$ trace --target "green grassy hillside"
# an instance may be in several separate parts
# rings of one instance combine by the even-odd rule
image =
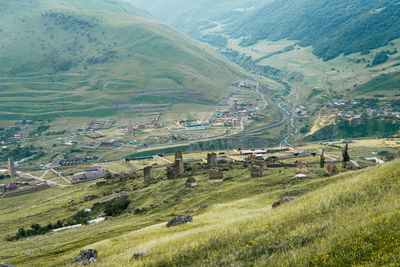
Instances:
[[[217,1],[203,0],[156,0],[152,1],[142,0],[125,0],[131,3],[150,12],[156,18],[194,37],[206,42],[207,38],[215,37],[215,35],[203,35],[207,30],[220,28],[221,26],[234,21],[257,8],[262,6],[267,3],[274,1],[272,0],[221,0]]]
[[[398,37],[400,17],[400,8],[399,4],[389,0],[376,1],[372,0],[358,0],[320,1],[316,2],[311,0],[299,1],[288,0],[290,1],[276,1],[253,12],[232,27],[230,33],[237,38],[243,37],[242,45],[251,45],[256,43],[260,40],[279,40],[283,39],[298,40],[301,46],[313,46],[313,53],[325,60],[330,60],[342,54],[346,55],[358,52],[364,52],[384,46]]]
[[[399,218],[400,198],[400,161],[395,161],[385,165],[352,172],[346,172],[334,177],[325,177],[322,171],[312,167],[308,179],[293,179],[294,169],[268,169],[264,178],[249,178],[249,169],[243,169],[241,164],[230,165],[231,170],[225,173],[226,182],[220,184],[210,185],[204,171],[193,165],[192,172],[198,181],[199,186],[190,190],[184,186],[185,179],[171,180],[162,180],[146,186],[141,180],[110,180],[105,187],[98,187],[91,183],[62,188],[55,188],[40,192],[0,200],[1,207],[0,260],[15,263],[19,266],[67,266],[83,247],[96,249],[99,253],[99,261],[93,266],[215,266],[226,265],[289,266],[347,266],[351,265],[386,266],[399,264],[400,233],[397,227]],[[27,228],[35,222],[44,225],[73,215],[78,211],[91,206],[96,200],[84,202],[83,197],[89,195],[103,195],[122,191],[129,195],[132,202],[124,214],[96,225],[89,225],[67,231],[26,238],[17,241],[7,242],[3,239],[21,227]],[[166,221],[178,214],[194,214],[193,223],[170,228],[165,227]],[[296,200],[275,209],[270,208],[274,202],[286,196],[294,196]],[[150,255],[137,260],[129,260],[136,251],[145,251]],[[149,207],[145,213],[135,215],[134,210],[143,207]],[[160,178],[164,176],[163,172],[157,172],[156,176]],[[199,209],[205,203],[208,207]]]
[[[152,90],[162,92],[172,90],[188,90],[193,96],[191,101],[203,100],[214,101],[219,99],[221,91],[241,75],[241,71],[235,66],[212,50],[182,34],[150,18],[146,12],[133,8],[129,4],[116,1],[32,0],[22,3],[15,1],[1,1],[0,14],[0,60],[8,64],[0,64],[0,116],[5,119],[60,115],[108,115],[115,112],[114,105],[128,103],[132,94]]]
[[[384,74],[374,79],[373,79],[366,83],[356,88],[355,93],[362,93],[371,95],[376,94],[384,94],[388,92],[390,92],[396,96],[400,96],[400,72],[396,72],[394,73],[388,74]]]

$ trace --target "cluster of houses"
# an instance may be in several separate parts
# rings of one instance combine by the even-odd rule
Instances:
[[[359,118],[364,115],[370,118],[381,117],[395,117],[400,119],[400,110],[396,110],[389,104],[378,107],[379,108],[364,107],[358,102],[354,100],[338,100],[331,103],[326,104],[325,107],[330,116],[343,119],[352,119]]]
[[[12,125],[7,128],[4,128],[0,129],[0,143],[1,145],[18,143],[18,142],[22,142],[25,137],[26,139],[29,135],[29,133],[25,131],[32,125],[33,121],[31,120],[16,120]]]
[[[302,105],[301,105],[297,107],[296,106],[293,110],[293,113],[299,117],[307,117],[309,115],[308,112],[308,111],[306,107]]]
[[[94,155],[96,156],[88,156],[76,157],[68,158],[60,157],[59,159],[58,166],[63,166],[61,167],[78,165],[85,163],[91,162],[95,162],[101,160],[102,157],[100,156]]]
[[[93,130],[108,129],[112,127],[115,122],[115,119],[105,120],[99,120],[95,119],[91,121],[90,120],[87,130]]]
[[[242,156],[253,157],[266,160],[272,158],[276,158],[281,160],[284,159],[298,157],[305,157],[311,155],[311,154],[306,151],[302,150],[298,150],[287,147],[278,147],[274,148],[258,149],[245,150],[241,150],[240,153]],[[281,153],[278,157],[274,155],[272,155],[276,153]]]

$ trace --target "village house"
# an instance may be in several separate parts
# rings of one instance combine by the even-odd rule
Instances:
[[[8,197],[8,196],[12,196],[16,195],[23,194],[39,190],[46,189],[50,187],[46,182],[42,182],[44,183],[34,185],[34,186],[23,188],[22,189],[18,189],[7,191],[4,194],[3,192],[3,196]]]
[[[75,183],[91,180],[103,178],[107,175],[107,169],[104,168],[100,166],[96,166],[94,167],[93,167],[85,169],[83,173],[76,174],[76,175],[72,177],[72,182]]]

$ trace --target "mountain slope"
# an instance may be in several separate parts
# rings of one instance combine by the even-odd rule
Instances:
[[[289,0],[283,0],[267,5],[252,13],[234,25],[230,33],[237,38],[244,37],[241,45],[250,45],[264,39],[275,40],[285,39],[298,40],[301,46],[313,46],[315,54],[325,60],[330,60],[342,54],[349,54],[359,52],[365,52],[386,45],[391,41],[399,37],[400,27],[400,4],[390,0],[348,0],[330,1],[326,0],[320,1],[305,0],[301,1]]]
[[[51,116],[63,113],[63,115],[105,115],[114,113],[113,106],[123,103],[129,103],[130,95],[134,93],[152,90],[158,91],[171,90],[189,90],[195,97],[209,101],[218,101],[220,91],[241,75],[241,70],[217,53],[186,36],[150,18],[147,13],[120,1],[100,0],[81,1],[75,0],[32,0],[25,3],[2,0],[0,4],[0,74],[0,113],[3,118],[18,118],[47,115]]]
[[[224,25],[232,23],[242,17],[246,14],[263,6],[261,5],[274,1],[272,0],[222,0],[218,1],[202,0],[157,0],[153,1],[139,0],[125,0],[131,3],[150,12],[154,16],[158,19],[177,29],[186,33],[202,41],[217,47],[221,47],[226,45],[226,37],[213,31],[219,32]]]

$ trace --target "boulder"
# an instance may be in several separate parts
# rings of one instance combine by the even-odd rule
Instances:
[[[292,201],[296,198],[293,197],[286,197],[276,202],[272,205],[272,208],[276,208],[282,205]]]
[[[84,201],[85,199],[85,202],[91,201],[100,197],[96,195],[88,195],[90,196],[85,196]]]
[[[88,265],[88,264],[96,262],[98,254],[96,250],[92,249],[84,249],[86,250],[81,250],[79,255],[77,256],[76,257],[73,262],[78,264],[79,265]]]
[[[339,174],[339,170],[334,163],[330,163],[327,167],[327,172],[329,176],[333,176]]]
[[[0,267],[14,267],[14,265],[13,264],[5,263],[0,263]]]
[[[147,207],[144,207],[140,208],[136,208],[134,211],[135,214],[140,214],[145,212],[149,209]]]
[[[355,170],[359,169],[359,165],[356,161],[352,160],[350,161],[349,161],[345,163],[346,165],[345,167],[348,169],[353,170]]]
[[[191,176],[186,180],[185,186],[189,188],[197,186],[197,182],[195,178]]]
[[[208,205],[201,205],[199,208],[199,210],[204,210],[202,209],[208,208]]]
[[[191,222],[193,221],[193,217],[189,215],[179,215],[169,221],[166,225],[167,228],[178,225],[186,223]]]
[[[135,260],[139,258],[144,256],[148,256],[148,253],[144,252],[135,252],[132,257],[132,258],[130,259]]]
[[[306,163],[302,161],[298,161],[297,164],[296,173],[301,174],[307,174],[309,172],[307,166],[307,164]]]

